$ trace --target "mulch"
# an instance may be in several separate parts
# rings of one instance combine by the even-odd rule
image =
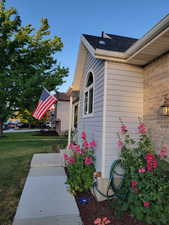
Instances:
[[[97,217],[101,218],[106,217],[111,221],[110,225],[148,225],[144,223],[137,220],[130,216],[131,215],[126,214],[121,218],[120,219],[114,216],[113,214],[114,214],[113,210],[108,203],[108,201],[106,200],[101,202],[97,202],[94,197],[90,192],[86,192],[82,193],[77,193],[77,195],[75,197],[80,213],[81,218],[84,224],[85,225],[94,225],[94,221]],[[88,203],[82,203],[82,205],[78,199],[82,197],[87,197],[85,198],[90,199]]]

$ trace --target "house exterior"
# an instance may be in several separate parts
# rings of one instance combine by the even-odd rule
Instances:
[[[141,117],[151,132],[153,142],[156,150],[159,150],[161,142],[165,142],[169,147],[169,116],[162,116],[160,112],[161,106],[169,94],[169,15],[168,15],[156,25],[140,39],[124,37],[103,33],[100,37],[83,34],[81,38],[74,79],[71,87],[69,88],[68,93],[73,100],[74,98],[74,92],[79,93],[78,100],[78,121],[77,127],[79,135],[83,129],[87,132],[89,140],[94,139],[97,146],[95,151],[96,157],[96,170],[101,172],[101,176],[103,180],[108,178],[111,164],[115,160],[119,158],[119,150],[116,143],[118,139],[117,132],[120,126],[119,116],[129,127],[134,136],[138,125],[138,117]]]
[[[57,92],[55,96],[57,99],[58,100],[56,104],[55,105],[55,115],[54,117],[55,121],[55,125],[56,131],[59,135],[63,134],[69,130],[69,120],[70,102],[70,97],[65,93]]]

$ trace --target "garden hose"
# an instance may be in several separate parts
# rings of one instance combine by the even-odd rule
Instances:
[[[93,191],[95,194],[95,190],[102,196],[109,199],[112,198],[118,198],[125,199],[126,197],[126,193],[121,193],[121,189],[124,183],[125,174],[119,174],[116,170],[116,168],[120,166],[122,169],[121,160],[119,159],[117,160],[115,160],[112,165],[110,170],[109,181],[106,194],[102,193],[98,188],[97,186],[97,182],[96,180],[93,184]],[[115,175],[122,177],[120,182],[119,185],[116,185],[115,182]],[[109,194],[110,190],[113,190],[114,193],[113,194]]]

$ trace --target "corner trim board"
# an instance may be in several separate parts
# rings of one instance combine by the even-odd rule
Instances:
[[[101,171],[102,177],[103,179],[106,175],[105,165],[105,161],[106,157],[105,158],[106,150],[106,117],[107,101],[107,61],[105,61],[104,64],[104,89],[103,106],[103,122],[102,139],[102,154]]]

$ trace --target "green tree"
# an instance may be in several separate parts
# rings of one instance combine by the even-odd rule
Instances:
[[[37,102],[44,86],[49,90],[56,90],[57,86],[62,84],[64,82],[64,78],[68,75],[68,69],[60,65],[55,58],[55,54],[63,48],[63,44],[60,38],[57,35],[50,39],[50,28],[47,19],[42,18],[40,28],[36,30],[31,24],[22,27],[22,21],[15,8],[11,7],[7,9],[4,0],[0,4],[0,135],[2,135],[2,124],[16,109],[22,113],[25,109],[32,112]]]
[[[28,110],[24,110],[22,113],[18,112],[17,116],[19,119],[21,123],[27,123],[29,126],[29,128],[34,127],[39,127],[46,122],[47,122],[48,118],[47,114],[45,114],[41,120],[36,120]]]

